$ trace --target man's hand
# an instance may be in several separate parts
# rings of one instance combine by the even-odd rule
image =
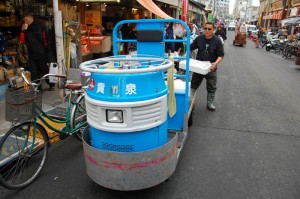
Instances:
[[[24,31],[27,30],[28,26],[28,24],[24,23],[21,28],[23,32]]]
[[[217,65],[215,61],[214,63],[210,63],[212,64],[210,70],[212,72],[213,72],[217,69]]]

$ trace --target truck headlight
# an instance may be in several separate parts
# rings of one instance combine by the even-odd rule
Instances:
[[[123,112],[120,110],[106,110],[106,121],[112,123],[123,123]]]

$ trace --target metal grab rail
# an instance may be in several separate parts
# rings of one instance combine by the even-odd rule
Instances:
[[[116,57],[110,57],[102,58],[85,62],[81,63],[79,67],[80,67],[81,70],[94,73],[107,74],[126,74],[143,73],[156,72],[166,70],[172,66],[173,62],[167,59],[152,57],[143,56],[139,57],[120,57],[114,56]],[[130,69],[116,70],[103,70],[103,68],[108,66],[106,62],[129,62],[132,61],[141,61],[150,62],[147,68]],[[123,66],[119,64],[118,66],[114,68],[122,67],[124,67]],[[155,64],[154,63],[154,62],[160,62]],[[152,65],[151,63],[152,61],[153,63]]]

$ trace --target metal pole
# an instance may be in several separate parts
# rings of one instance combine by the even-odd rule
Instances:
[[[246,9],[245,10],[245,14],[244,19],[246,23],[247,19],[246,21],[247,14],[247,11],[250,6],[248,6],[249,2],[249,0],[247,0]],[[252,0],[251,3],[252,5]]]
[[[216,12],[215,13],[216,5],[215,7],[216,3],[215,1],[217,0],[214,0],[214,4],[213,17],[215,16]]]
[[[56,47],[57,63],[59,67],[59,71],[61,75],[62,74],[64,66],[64,47],[63,38],[62,19],[62,13],[63,12],[59,11],[58,0],[53,0],[53,9],[54,21],[55,35]]]
[[[245,23],[246,21],[246,14],[248,7],[247,9],[247,4],[246,7],[244,17]]]

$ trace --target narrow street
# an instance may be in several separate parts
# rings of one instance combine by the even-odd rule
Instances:
[[[51,147],[46,165],[39,178],[28,187],[22,190],[7,190],[0,186],[0,199],[11,199],[28,198],[32,199],[49,198],[86,198],[109,199],[129,198],[158,199],[162,198],[175,199],[197,199],[202,198],[221,199],[300,199],[300,70],[295,68],[294,61],[284,59],[279,55],[260,48],[255,48],[252,41],[247,40],[247,45],[243,47],[232,45],[234,31],[228,31],[225,46],[225,58],[218,68],[218,88],[215,101],[216,112],[211,112],[206,109],[206,93],[204,80],[198,92],[193,125],[189,130],[189,134],[176,169],[174,173],[169,180],[157,186],[145,190],[125,192],[110,190],[102,187],[93,182],[86,173],[81,143],[71,136]]]

